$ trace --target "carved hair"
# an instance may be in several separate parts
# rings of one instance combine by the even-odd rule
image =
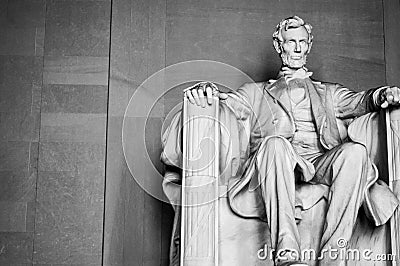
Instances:
[[[304,20],[297,16],[293,16],[282,20],[277,26],[275,31],[272,36],[273,36],[273,44],[276,50],[279,54],[282,52],[281,46],[283,41],[282,32],[282,30],[287,30],[293,28],[298,28],[303,26],[306,30],[308,34],[308,42],[309,46],[307,52],[308,53],[310,52],[313,40],[312,31],[312,26],[309,24],[304,22]]]

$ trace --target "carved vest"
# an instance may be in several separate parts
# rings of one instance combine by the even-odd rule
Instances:
[[[285,92],[283,102],[289,106],[287,106],[291,113],[295,123],[296,129],[291,142],[296,152],[300,155],[311,161],[324,153],[324,149],[320,142],[315,121],[313,117],[311,106],[311,101],[309,95],[305,86],[301,86],[301,83],[291,82]]]

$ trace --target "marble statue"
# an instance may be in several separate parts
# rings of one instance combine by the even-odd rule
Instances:
[[[237,90],[229,93],[220,92],[214,84],[206,82],[201,83],[185,91],[186,100],[194,105],[205,107],[213,104],[213,97],[219,97],[220,120],[227,123],[236,123],[234,142],[238,147],[233,153],[234,161],[229,180],[228,193],[229,205],[235,214],[241,217],[259,219],[268,224],[272,246],[276,251],[274,261],[275,265],[309,265],[299,257],[301,240],[297,225],[301,219],[298,210],[312,207],[323,196],[327,201],[327,210],[320,243],[320,249],[335,248],[338,244],[338,239],[350,240],[359,210],[363,206],[369,219],[377,226],[387,222],[399,204],[398,200],[386,184],[378,181],[379,173],[364,144],[353,140],[349,137],[347,128],[355,118],[392,106],[400,106],[400,88],[393,86],[387,86],[356,92],[341,85],[313,80],[312,75],[305,66],[313,42],[312,27],[297,16],[283,19],[278,25],[273,35],[273,44],[282,61],[282,66],[276,80],[258,83],[245,84]],[[165,193],[173,203],[179,204],[180,189],[171,185],[180,183],[179,168],[182,158],[179,149],[174,148],[181,137],[178,132],[180,118],[176,117],[163,138],[164,148],[161,158],[167,166],[164,184]],[[322,265],[340,265],[340,261],[324,258],[318,263]],[[220,157],[227,156],[226,148],[222,147]],[[226,136],[220,135],[222,144]],[[312,189],[318,186],[326,189]]]

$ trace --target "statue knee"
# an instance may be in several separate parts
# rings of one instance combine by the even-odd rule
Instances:
[[[350,160],[359,161],[364,161],[368,158],[368,154],[367,150],[365,146],[361,144],[352,142],[348,142],[348,143],[343,144],[341,154],[346,157],[346,159]]]
[[[278,149],[282,150],[282,148],[283,148],[287,145],[287,141],[281,137],[275,136],[271,137],[270,136],[267,140],[266,138],[266,142],[265,144],[267,149]]]
[[[359,184],[362,178],[366,178],[366,176],[362,174],[365,164],[368,159],[368,153],[366,148],[364,145],[357,143],[345,143],[341,148],[341,160],[339,156],[339,164],[346,163],[350,166],[353,171],[350,178],[348,178],[348,175],[340,175],[340,177],[335,177],[335,180],[340,179],[344,179],[347,181],[343,184],[346,184],[346,186],[350,186],[354,185]]]
[[[279,161],[283,161],[287,159],[288,153],[288,145],[291,145],[290,144],[287,140],[282,138],[282,137],[273,136],[266,139],[263,146],[258,152],[263,154],[266,158]]]

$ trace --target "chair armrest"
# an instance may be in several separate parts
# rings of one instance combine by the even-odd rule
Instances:
[[[357,118],[349,125],[348,130],[348,135],[351,141],[363,144],[367,149],[369,156],[373,162],[378,168],[380,175],[380,179],[384,180],[387,184],[388,180],[387,159],[386,127],[385,124],[385,111],[381,110],[383,111],[370,113]]]

